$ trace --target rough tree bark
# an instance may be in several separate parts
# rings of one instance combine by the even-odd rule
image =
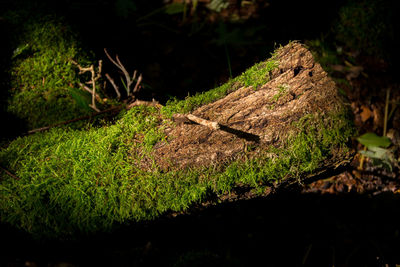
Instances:
[[[298,133],[296,123],[306,116],[320,117],[322,125],[315,126],[324,128],[329,124],[336,123],[333,118],[328,117],[342,110],[346,112],[347,106],[346,102],[339,93],[334,82],[314,59],[311,53],[301,44],[294,42],[280,49],[275,57],[280,66],[270,73],[270,81],[257,90],[252,87],[243,87],[231,93],[222,99],[200,107],[189,114],[174,116],[175,125],[164,129],[168,142],[160,142],[154,147],[153,158],[158,166],[165,170],[206,167],[212,165],[226,165],[235,160],[244,160],[255,157],[269,151],[271,147],[278,148],[285,148],[290,137]],[[352,157],[352,153],[339,147],[330,147],[331,157],[320,162],[318,167],[310,173],[303,173],[296,177],[286,177],[278,184],[287,185],[297,181],[308,182],[347,164]],[[142,166],[149,166],[144,159]],[[327,131],[335,131],[335,126]],[[280,154],[271,156],[279,158]],[[245,198],[251,197],[247,192]],[[345,122],[351,124],[351,121]]]

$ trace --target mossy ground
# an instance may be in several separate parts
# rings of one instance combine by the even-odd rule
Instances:
[[[81,116],[92,112],[88,105],[90,101],[90,94],[80,89],[78,84],[80,80],[78,76],[77,68],[70,63],[71,58],[85,65],[90,65],[89,56],[81,48],[76,35],[61,19],[54,16],[32,17],[19,16],[12,13],[4,15],[15,29],[14,40],[11,40],[13,51],[11,58],[10,83],[11,89],[7,107],[8,112],[25,121],[28,128],[38,128]]]
[[[38,236],[58,237],[69,236],[79,233],[90,233],[109,230],[117,224],[132,221],[150,220],[168,212],[182,212],[194,204],[206,201],[209,196],[228,194],[236,185],[246,185],[255,189],[255,193],[261,193],[272,183],[290,177],[299,177],[316,169],[337,150],[347,150],[346,143],[353,134],[353,129],[345,110],[339,110],[331,114],[306,116],[299,121],[294,132],[280,148],[273,147],[256,157],[250,159],[231,162],[225,165],[171,171],[167,172],[161,170],[154,164],[151,170],[143,170],[137,163],[151,151],[153,145],[164,138],[162,130],[165,116],[177,112],[188,112],[201,105],[217,100],[236,88],[252,85],[256,88],[269,80],[268,72],[278,65],[273,59],[258,64],[225,85],[182,101],[172,101],[160,110],[150,107],[135,107],[123,114],[115,124],[83,131],[59,128],[30,136],[19,138],[0,152],[0,164],[17,175],[20,179],[15,179],[3,173],[0,188],[0,212],[1,220]]]

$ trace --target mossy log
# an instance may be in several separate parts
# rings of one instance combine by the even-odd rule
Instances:
[[[273,59],[278,63],[277,67],[268,73],[269,81],[258,88],[251,86],[243,86],[219,100],[199,107],[185,116],[176,114],[172,117],[176,124],[165,129],[166,141],[157,143],[151,157],[163,170],[195,168],[214,166],[227,166],[231,162],[262,159],[278,161],[280,157],[287,157],[286,153],[297,149],[302,145],[306,146],[311,154],[306,153],[304,158],[296,158],[296,151],[293,151],[292,165],[288,173],[280,173],[280,168],[268,173],[281,178],[274,180],[274,186],[288,185],[294,182],[307,182],[318,178],[346,165],[352,156],[342,141],[348,139],[352,131],[352,126],[346,101],[340,94],[334,82],[314,59],[310,51],[299,43],[294,42],[276,51]],[[252,187],[243,182],[243,188],[237,184],[236,190],[246,194],[241,196],[229,193],[224,199],[256,196],[259,194],[248,194]],[[309,141],[295,137],[304,133],[308,134]],[[321,143],[327,147],[315,149]],[[267,188],[266,193],[271,192]],[[234,82],[231,86],[236,87]]]
[[[107,230],[120,223],[153,220],[165,214],[185,213],[190,207],[264,196],[268,194],[275,188],[309,181],[347,164],[352,156],[348,143],[355,132],[347,103],[339,94],[335,84],[303,45],[293,42],[275,51],[271,59],[255,65],[238,77],[215,89],[193,96],[181,101],[172,101],[163,107],[134,107],[121,116],[117,123],[99,129],[79,130],[52,129],[45,133],[37,133],[14,141],[0,152],[0,165],[15,174],[16,179],[6,173],[1,173],[0,186],[0,220],[40,236],[69,236],[79,233],[90,233]]]

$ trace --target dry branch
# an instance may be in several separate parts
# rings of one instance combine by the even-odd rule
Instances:
[[[129,109],[135,106],[151,106],[159,108],[163,107],[162,106],[159,102],[154,100],[154,98],[152,101],[148,101],[138,100],[138,99],[127,105],[127,107],[125,108]]]
[[[120,100],[121,96],[119,89],[119,88],[115,83],[113,78],[111,78],[111,77],[107,72],[105,75],[106,77],[112,85],[116,92],[118,100]]]
[[[88,87],[84,84],[83,83],[79,83],[79,84],[81,87],[83,89],[93,95],[93,91]],[[102,98],[96,93],[95,92],[95,97],[98,102],[102,102]]]
[[[96,81],[101,78],[102,64],[102,60],[99,60],[97,73],[96,74],[94,66],[93,64],[88,67],[84,67],[80,66],[77,62],[71,59],[70,62],[79,68],[79,74],[84,74],[82,73],[90,72],[91,74],[91,80],[85,83],[92,85],[92,89],[89,89],[88,87],[81,83],[80,84],[83,89],[91,93],[92,97],[92,102],[89,106],[93,109],[98,112],[100,112],[96,105],[96,99],[98,99],[98,101],[101,101],[101,97],[96,93]]]
[[[89,115],[83,116],[73,119],[62,122],[47,126],[35,129],[29,131],[25,134],[23,135],[28,135],[36,133],[45,131],[50,129],[56,127],[69,124],[75,122],[83,120],[90,119],[96,116],[110,112],[117,111],[118,111],[123,108],[123,104],[119,106],[113,107],[105,110],[93,113]]]
[[[116,55],[116,59],[114,60],[109,54],[106,48],[104,48],[104,51],[109,60],[119,69],[121,70],[125,77],[127,94],[129,97],[131,94],[131,87],[136,78],[137,74],[137,71],[135,70],[132,76],[132,78],[129,74],[129,73],[124,66],[120,60],[118,55]],[[142,80],[142,75],[140,74],[136,82],[136,84],[133,90],[133,94],[138,92],[140,88],[140,84]],[[109,79],[112,84],[118,93],[117,93],[118,95],[119,91],[113,82]]]
[[[174,120],[178,122],[194,122],[214,130],[219,130],[220,128],[219,122],[207,120],[191,114],[184,115],[182,114],[175,114],[174,116]]]
[[[0,168],[2,170],[8,175],[12,177],[16,180],[20,180],[20,178],[3,167],[1,165]]]

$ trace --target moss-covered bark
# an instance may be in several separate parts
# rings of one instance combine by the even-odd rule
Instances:
[[[257,65],[223,86],[181,101],[174,101],[159,109],[148,107],[135,107],[125,113],[114,125],[86,131],[56,129],[16,140],[0,152],[0,164],[18,175],[18,180],[3,173],[0,186],[0,214],[2,220],[32,233],[42,236],[68,236],[81,232],[105,231],[117,223],[155,219],[161,215],[172,212],[182,212],[196,203],[214,203],[237,198],[236,188],[245,188],[247,198],[268,194],[271,186],[306,179],[324,169],[340,165],[348,159],[349,151],[346,145],[354,131],[344,100],[338,95],[335,85],[303,46],[297,43],[291,43],[277,51],[271,59]],[[199,117],[217,122],[222,126],[218,130],[191,123],[180,123],[173,120],[176,112],[189,112]]]

